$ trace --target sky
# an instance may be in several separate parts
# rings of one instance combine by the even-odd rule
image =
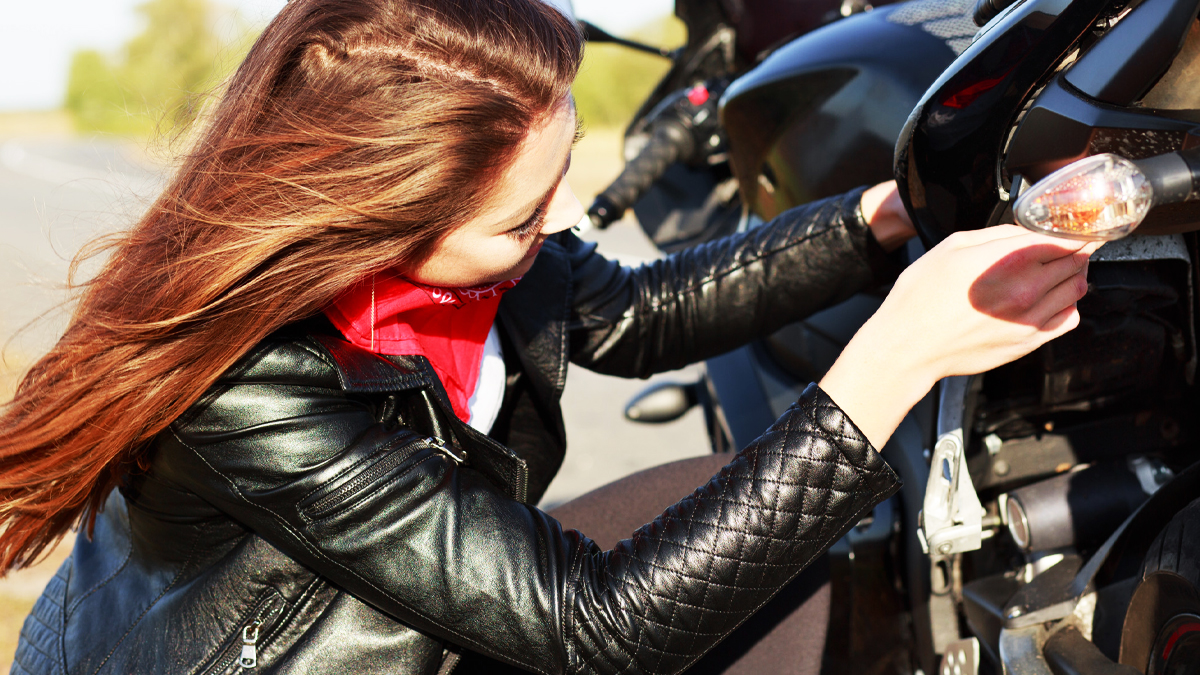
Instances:
[[[71,54],[77,49],[90,48],[108,52],[114,51],[141,29],[135,9],[143,0],[45,0],[41,2],[6,2],[0,27],[0,112],[58,108],[62,102]],[[573,0],[576,16],[617,34],[623,34],[673,11],[672,0]],[[221,0],[221,4],[235,8],[246,18],[263,26],[283,5],[285,0]]]

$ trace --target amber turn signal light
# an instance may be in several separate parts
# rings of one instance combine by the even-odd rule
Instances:
[[[1131,161],[1113,154],[1100,154],[1077,161],[1051,174],[1019,195],[1014,208],[1014,215],[1018,223],[1031,230],[1062,237],[1087,240],[1112,240],[1126,236],[1142,222],[1154,202],[1154,192],[1146,175]]]

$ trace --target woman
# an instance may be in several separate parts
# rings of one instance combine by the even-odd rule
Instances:
[[[826,377],[717,475],[608,552],[532,506],[557,468],[565,442],[558,405],[567,360],[605,372],[640,377],[719,353],[853,292],[881,269],[869,221],[878,203],[856,192],[791,212],[762,228],[633,271],[615,266],[566,231],[583,213],[563,179],[577,123],[568,91],[582,51],[575,25],[536,0],[292,0],[261,36],[175,179],[138,225],[113,244],[105,267],[84,289],[71,324],[55,348],[32,368],[0,420],[0,559],[5,570],[28,562],[78,521],[89,528],[25,622],[14,673],[448,672],[467,651],[538,672],[676,672],[694,663],[899,484],[876,451],[909,407],[942,376],[981,371],[1021,355],[1076,325],[1075,301],[1084,291],[1087,252],[1006,226],[953,237],[911,267]]]

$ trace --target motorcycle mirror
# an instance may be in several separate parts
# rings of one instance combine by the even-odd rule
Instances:
[[[673,57],[673,51],[615,36],[585,20],[579,20],[578,23],[582,30],[586,41],[597,43],[609,43],[616,44],[669,59]]]
[[[685,384],[670,382],[662,382],[646,388],[629,401],[625,410],[626,419],[634,422],[655,424],[669,422],[681,417],[699,402],[699,383]]]
[[[1152,207],[1200,199],[1200,147],[1189,150],[1169,153],[1135,162],[1110,153],[1086,157],[1056,171],[1019,195],[1014,206],[1014,215],[1017,222],[1030,230],[1072,239],[1104,241],[1122,238],[1132,232],[1144,219]]]

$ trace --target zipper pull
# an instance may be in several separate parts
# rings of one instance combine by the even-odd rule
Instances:
[[[465,461],[463,457],[457,454],[453,451],[441,440],[433,437],[426,437],[426,442],[437,448],[447,455],[457,464],[461,464]]]
[[[240,666],[247,669],[256,667],[257,663],[257,655],[256,644],[259,637],[259,628],[262,622],[256,619],[252,624],[244,627],[242,634],[242,640],[243,644],[239,661]]]

